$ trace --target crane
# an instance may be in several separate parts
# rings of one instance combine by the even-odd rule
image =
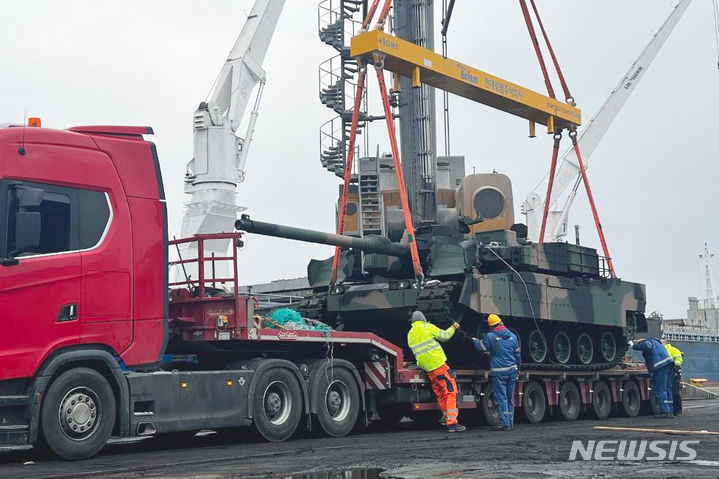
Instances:
[[[639,82],[690,4],[692,0],[680,0],[660,28],[605,101],[600,109],[583,130],[578,139],[586,169],[588,167],[588,160],[635,89]],[[567,218],[581,182],[581,174],[574,149],[569,149],[564,155],[556,172],[550,202],[550,207],[556,204],[559,197],[571,184],[572,188],[561,210],[551,210],[547,219],[548,242],[558,241],[567,234]],[[529,194],[522,206],[522,211],[525,215],[528,228],[528,238],[534,241],[538,240],[543,211],[544,199],[536,191]]]
[[[181,236],[185,238],[204,233],[232,232],[237,213],[246,209],[237,205],[235,198],[237,185],[245,180],[245,167],[259,111],[259,106],[266,79],[262,64],[284,5],[285,0],[256,0],[239,35],[208,96],[198,107],[193,116],[193,158],[187,165],[187,172],[185,176],[185,193],[191,195],[191,200],[187,203],[182,225]],[[229,245],[228,240],[216,240],[205,245],[205,256],[226,257]],[[244,137],[237,137],[237,131],[250,104],[252,106]],[[214,266],[219,276],[224,268],[229,275],[229,261],[220,261]]]

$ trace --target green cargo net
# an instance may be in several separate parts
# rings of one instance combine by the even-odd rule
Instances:
[[[267,317],[263,318],[265,327],[273,329],[299,330],[316,331],[320,331],[326,333],[330,333],[333,329],[325,323],[311,319],[302,317],[298,311],[288,308],[282,308],[271,311]]]

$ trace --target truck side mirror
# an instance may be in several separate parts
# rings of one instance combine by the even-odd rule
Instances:
[[[18,198],[18,207],[20,211],[26,211],[39,208],[42,204],[44,193],[44,189],[33,187],[24,186],[17,188]]]
[[[15,221],[15,250],[10,253],[11,258],[25,252],[34,250],[40,245],[41,229],[41,213],[37,212],[33,212],[21,211],[16,214]]]

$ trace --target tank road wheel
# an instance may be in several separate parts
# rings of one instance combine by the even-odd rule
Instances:
[[[641,401],[639,389],[633,381],[627,381],[623,384],[622,391],[622,411],[626,417],[634,417],[638,415],[641,405]]]
[[[556,333],[553,340],[552,347],[554,358],[558,363],[563,364],[568,363],[571,356],[571,352],[572,348],[570,339],[567,333],[561,331]]]
[[[262,437],[269,441],[274,442],[284,441],[293,435],[299,425],[302,414],[302,394],[296,378],[291,371],[283,368],[274,368],[266,371],[259,380],[253,393],[252,400],[252,409],[254,425]]]
[[[592,339],[587,333],[581,333],[577,338],[576,342],[577,358],[580,364],[587,365],[591,363],[594,355],[594,351]]]
[[[597,381],[593,384],[592,391],[592,413],[596,418],[601,420],[605,419],[610,415],[612,403],[612,398],[610,390],[607,384],[602,381]]]
[[[481,399],[481,407],[482,413],[487,424],[491,426],[498,425],[500,420],[497,405],[494,400],[493,390],[490,382],[483,388],[483,395]]]
[[[581,407],[581,400],[577,386],[572,381],[567,381],[560,387],[559,402],[559,410],[564,420],[569,421],[573,421],[577,419],[579,415]]]
[[[346,368],[332,368],[331,372],[321,374],[319,389],[319,398],[317,414],[317,419],[322,429],[328,436],[335,437],[345,436],[353,429],[358,417],[360,406],[360,396],[359,389],[353,375]]]
[[[536,329],[534,329],[529,334],[526,343],[529,359],[536,363],[541,363],[545,361],[547,354],[547,342],[543,333]]]
[[[544,391],[541,385],[534,381],[529,381],[523,391],[521,402],[523,416],[530,423],[540,423],[544,417],[546,410],[546,400]]]
[[[606,362],[612,362],[616,359],[617,349],[616,340],[613,333],[609,331],[605,331],[601,336],[599,342],[599,349],[602,360]]]
[[[75,368],[67,371],[59,376],[50,386],[46,392],[41,411],[41,424],[44,441],[51,450],[60,457],[67,460],[76,460],[88,458],[98,453],[109,439],[114,427],[116,412],[115,398],[112,390],[106,379],[98,372],[89,368]]]

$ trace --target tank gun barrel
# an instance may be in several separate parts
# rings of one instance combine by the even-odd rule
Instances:
[[[323,244],[355,249],[368,253],[375,253],[398,257],[409,255],[409,247],[405,245],[394,243],[382,237],[376,236],[368,236],[361,238],[322,232],[294,227],[252,220],[245,214],[235,222],[235,228],[245,232],[312,243]]]

